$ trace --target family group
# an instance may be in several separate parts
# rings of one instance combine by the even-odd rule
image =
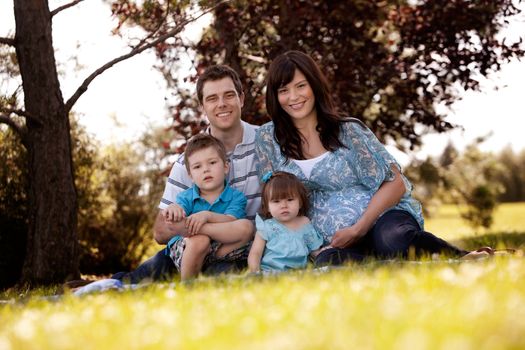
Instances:
[[[271,121],[260,127],[241,121],[244,94],[239,75],[226,65],[211,66],[200,75],[196,87],[198,100],[209,122],[207,129],[191,138],[184,152],[173,165],[161,200],[154,226],[154,239],[167,246],[132,272],[119,272],[112,278],[136,284],[146,278],[157,280],[180,273],[182,281],[193,278],[202,272],[213,274],[248,268],[252,272],[277,271],[305,267],[310,259],[314,266],[335,265],[372,258],[408,257],[409,249],[419,255],[436,253],[461,258],[475,258],[489,254],[486,250],[464,251],[424,230],[421,204],[411,196],[412,186],[393,157],[362,122],[339,111],[333,100],[327,79],[315,61],[307,54],[297,51],[288,51],[275,58],[269,68],[266,80],[266,108]]]

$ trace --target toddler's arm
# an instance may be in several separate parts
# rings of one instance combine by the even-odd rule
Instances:
[[[248,266],[250,272],[256,272],[260,271],[260,265],[263,253],[266,245],[266,241],[262,239],[258,233],[256,233],[255,237],[250,250],[248,258]]]

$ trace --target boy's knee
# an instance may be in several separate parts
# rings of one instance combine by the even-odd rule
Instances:
[[[245,219],[240,219],[239,222],[240,229],[243,234],[242,235],[242,239],[243,243],[248,243],[253,240],[255,232],[255,228],[254,225],[251,220]]]
[[[211,244],[211,242],[209,237],[205,235],[195,235],[186,238],[186,245],[185,249],[189,249],[196,253],[204,253],[209,251]]]

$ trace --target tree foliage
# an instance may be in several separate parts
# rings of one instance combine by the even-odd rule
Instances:
[[[87,76],[68,99],[64,99],[59,82],[53,44],[53,18],[69,8],[79,4],[84,0],[75,0],[51,10],[47,1],[17,0],[12,2],[15,21],[14,36],[0,37],[0,58],[3,65],[0,74],[6,73],[16,81],[21,80],[21,85],[0,97],[0,124],[5,124],[18,136],[21,143],[27,151],[28,192],[26,253],[22,273],[22,280],[31,284],[50,284],[77,277],[79,248],[77,230],[77,220],[78,200],[73,169],[69,114],[77,101],[87,90],[93,80],[115,65],[154,47],[159,47],[182,31],[186,25],[210,10],[195,11],[190,14],[177,13],[175,8],[166,7],[166,12],[173,15],[158,19],[147,35],[132,40],[128,51],[104,64]]]
[[[27,236],[27,209],[28,171],[24,166],[27,155],[16,136],[9,130],[2,131],[0,128],[0,246],[0,289],[12,285],[19,279],[22,269],[25,253],[25,247]]]
[[[151,242],[151,233],[154,215],[164,184],[164,178],[161,174],[163,153],[161,143],[165,136],[165,130],[154,130],[145,134],[140,142],[102,147],[73,118],[72,129],[73,159],[75,166],[75,178],[79,201],[78,232],[80,245],[79,254],[81,272],[87,274],[105,274],[121,270],[130,270],[139,263]],[[20,278],[25,252],[25,243],[27,235],[28,178],[29,174],[25,165],[27,153],[17,137],[10,130],[0,131],[0,179],[0,277],[0,288],[12,285]]]
[[[516,202],[525,201],[525,150],[515,153],[510,146],[503,150],[497,155],[496,160],[500,167],[496,177],[497,180],[501,185],[503,189],[501,194],[499,200],[503,202]]]
[[[486,153],[479,150],[479,146],[485,139],[480,137],[472,143],[460,154],[451,143],[447,146],[440,157],[429,157],[423,161],[415,161],[407,168],[406,173],[415,185],[414,196],[428,208],[426,214],[431,214],[432,209],[443,202],[458,204],[465,208],[460,215],[474,228],[484,227],[488,228],[492,225],[494,212],[499,202],[500,196],[505,190],[500,178],[505,165],[500,164],[497,157],[490,153]]]
[[[164,178],[161,174],[161,161],[159,157],[160,152],[148,148],[161,149],[159,135],[162,129],[153,134],[145,134],[140,143],[107,146],[93,156],[93,164],[88,167],[78,162],[77,174],[79,178],[77,185],[79,192],[79,208],[80,270],[84,273],[92,273],[99,274],[132,269],[137,266],[152,242],[152,234],[153,220],[157,210],[158,201],[161,196],[164,185]],[[89,177],[81,176],[84,170]]]
[[[225,63],[237,70],[243,80],[246,93],[244,119],[257,124],[267,121],[264,105],[264,77],[270,61],[284,50],[297,49],[309,53],[319,62],[332,84],[335,99],[343,112],[361,119],[384,141],[389,138],[396,140],[400,146],[418,146],[422,132],[432,131],[443,132],[454,127],[433,107],[438,103],[449,105],[459,97],[455,88],[478,89],[479,84],[477,79],[499,69],[501,64],[524,54],[521,44],[497,40],[497,35],[507,19],[520,12],[511,0],[441,1],[347,1],[234,0],[216,8],[210,25],[199,42],[186,44],[186,53],[192,60],[195,72],[183,78],[191,83],[202,69],[214,63]],[[172,108],[175,131],[186,136],[198,129],[199,124],[187,116],[197,117],[196,104],[186,89],[177,84],[180,73],[176,62],[181,56],[181,38],[174,46],[164,45],[156,50],[163,63],[161,69],[169,81],[174,83],[177,99]],[[149,30],[155,20],[164,16],[163,5],[153,1],[144,1],[142,9],[132,0],[118,0],[119,5],[125,3],[137,9],[134,16],[122,17]]]

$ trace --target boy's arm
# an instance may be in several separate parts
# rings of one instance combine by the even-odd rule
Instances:
[[[203,234],[209,236],[211,239],[224,244],[232,243],[236,243],[240,241],[248,241],[252,239],[254,232],[254,225],[249,219],[239,219],[233,221],[218,223],[208,223],[204,224],[198,234]]]
[[[240,241],[249,241],[253,239],[254,231],[254,225],[250,220],[244,219],[246,215],[245,209],[247,201],[245,195],[238,191],[234,191],[232,195],[232,199],[224,213],[224,214],[213,213],[213,220],[219,220],[216,222],[211,220],[201,228],[198,233],[207,235],[213,240],[226,244],[229,243],[236,243]]]
[[[221,214],[209,211],[207,223],[221,223],[234,221],[238,219],[238,218],[232,215],[226,214]]]
[[[236,218],[230,215],[216,213],[211,211],[200,211],[202,212],[195,213],[187,217],[186,221],[186,227],[190,235],[193,235],[201,233],[201,230],[204,224],[209,223],[217,223],[230,222],[236,220]]]
[[[260,265],[263,253],[266,245],[266,241],[261,238],[259,234],[256,233],[255,237],[250,250],[248,258],[248,267],[250,272],[256,272],[260,271]]]

